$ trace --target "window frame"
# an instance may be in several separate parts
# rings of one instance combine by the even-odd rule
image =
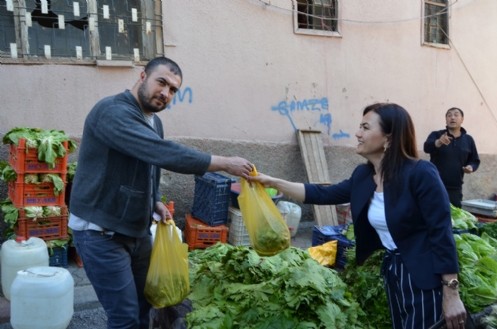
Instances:
[[[332,31],[316,29],[304,28],[299,27],[299,17],[301,13],[298,9],[300,4],[302,3],[302,0],[292,0],[293,12],[293,25],[295,34],[306,35],[320,36],[329,37],[342,37],[341,32],[340,34],[341,28],[341,24],[339,19],[340,15],[339,0],[330,0],[330,2],[334,3],[336,7],[335,11],[337,12],[335,19],[337,20],[336,25],[336,31]],[[315,2],[318,1],[323,2],[327,0],[306,0],[306,2],[309,1]],[[304,13],[302,14],[306,15],[309,13]]]
[[[450,49],[450,8],[448,0],[423,0],[422,13],[421,32],[422,44],[428,46],[439,48]],[[445,8],[444,17],[445,15],[446,27],[445,25],[446,30],[445,33],[447,35],[442,38],[446,40],[446,43],[432,40],[427,40],[427,26],[429,26],[431,17],[432,16],[428,17],[428,13],[427,6],[431,6]],[[440,31],[437,33],[443,33],[443,27],[437,27]],[[444,9],[440,9],[439,11],[443,11]],[[444,3],[439,2],[443,1]]]
[[[45,56],[29,55],[22,55],[29,53],[29,28],[26,21],[26,0],[12,0],[16,39],[17,51],[18,56],[14,59],[11,54],[0,56],[0,63],[5,64],[44,64],[48,63],[55,64],[71,64],[94,65],[121,67],[130,67],[136,64],[143,65],[149,60],[157,56],[164,55],[163,26],[162,2],[159,0],[139,0],[141,15],[138,19],[142,27],[141,31],[143,36],[146,34],[146,25],[147,21],[160,21],[160,23],[155,25],[151,33],[155,34],[154,37],[148,38],[142,37],[140,40],[140,57],[138,61],[133,54],[118,54],[115,60],[113,55],[110,60],[106,59],[106,54],[100,48],[100,40],[99,36],[100,32],[98,24],[99,9],[102,10],[102,3],[99,4],[99,0],[86,0],[87,4],[87,14],[89,18],[94,20],[94,29],[88,31],[89,47],[90,55],[86,57],[77,58],[76,54],[66,57],[54,57],[46,58]],[[148,53],[144,55],[144,52],[149,49]],[[122,57],[130,57],[125,59]]]

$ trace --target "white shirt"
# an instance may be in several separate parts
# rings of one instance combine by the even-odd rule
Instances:
[[[375,192],[371,202],[370,206],[368,210],[368,218],[370,223],[377,232],[384,247],[390,250],[395,250],[397,248],[388,229],[386,221],[384,201],[384,196],[383,192]]]

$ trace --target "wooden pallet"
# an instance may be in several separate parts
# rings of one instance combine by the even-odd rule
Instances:
[[[331,184],[329,174],[328,167],[322,141],[321,131],[315,130],[297,130],[298,140],[309,183],[324,184]],[[334,226],[338,225],[338,219],[335,205],[313,205],[313,211],[316,222],[318,226],[330,225]]]

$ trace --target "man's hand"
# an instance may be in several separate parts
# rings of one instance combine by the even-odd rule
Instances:
[[[473,172],[473,167],[470,165],[468,165],[464,167],[463,168],[464,173],[467,173],[468,174]]]
[[[154,211],[159,215],[161,219],[164,223],[168,220],[172,220],[173,219],[171,214],[163,202],[159,201],[157,202],[156,202]]]
[[[253,166],[251,162],[243,158],[236,156],[231,157],[217,156],[213,155],[211,158],[211,163],[208,169],[210,171],[217,171],[221,170],[233,175],[247,179],[249,175],[253,168]]]
[[[446,134],[445,132],[439,139],[435,141],[435,146],[437,147],[441,147],[443,145],[449,145],[451,143],[452,137],[448,136],[447,132]]]

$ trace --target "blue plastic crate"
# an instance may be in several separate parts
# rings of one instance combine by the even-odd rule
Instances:
[[[54,248],[49,248],[49,266],[60,267],[68,268],[68,248],[66,247],[52,247]]]
[[[195,183],[194,200],[192,210],[192,216],[201,221],[211,226],[225,225],[228,220],[228,210],[230,202],[231,185],[232,179],[217,173],[207,173],[202,176],[195,176]]]
[[[344,269],[346,262],[346,257],[345,252],[347,248],[354,246],[354,242],[346,238],[344,234],[348,227],[347,223],[342,225],[332,226],[314,226],[312,234],[312,246],[321,245],[329,241],[337,240],[337,254],[334,268]]]

